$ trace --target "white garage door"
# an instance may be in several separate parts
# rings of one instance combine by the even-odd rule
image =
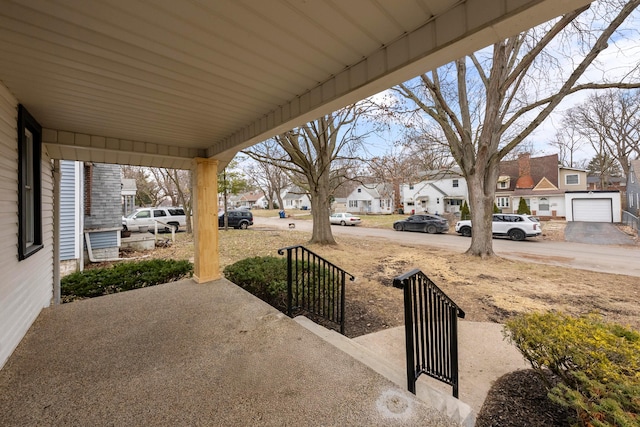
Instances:
[[[612,215],[612,200],[608,198],[606,199],[572,199],[573,209],[573,221],[599,222],[613,222]]]

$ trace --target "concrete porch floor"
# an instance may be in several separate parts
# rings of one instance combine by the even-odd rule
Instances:
[[[63,305],[44,310],[0,373],[0,419],[5,426],[28,425],[172,425],[255,426],[316,425],[329,426],[449,426],[455,423],[406,391],[326,342],[276,310],[226,280],[200,284],[186,280],[178,282]]]

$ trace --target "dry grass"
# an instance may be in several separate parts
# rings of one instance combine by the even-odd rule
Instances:
[[[337,238],[338,246],[306,245],[311,233],[289,230],[250,230],[219,230],[221,268],[247,257],[268,255],[277,256],[277,249],[291,245],[302,244],[356,276],[356,281],[348,283],[347,298],[348,302],[347,335],[355,336],[403,324],[401,291],[390,286],[394,277],[416,268],[421,269],[466,312],[468,320],[501,322],[514,313],[536,310],[559,310],[574,314],[581,314],[596,310],[600,312],[609,320],[640,329],[640,278],[620,275],[591,272],[547,265],[514,261],[497,258],[482,261],[465,255],[426,246],[398,244],[382,239]],[[160,258],[189,259],[193,257],[193,245],[189,234],[179,232],[177,243],[168,248],[159,248],[147,255]]]

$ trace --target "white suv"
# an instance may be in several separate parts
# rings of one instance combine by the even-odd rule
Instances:
[[[171,231],[169,227],[173,227],[177,232],[180,227],[186,226],[186,218],[183,208],[175,207],[158,207],[154,208],[140,208],[126,217],[122,217],[122,222],[123,230],[136,231],[140,231],[140,226],[149,230],[154,230],[156,220],[158,223],[158,230]]]
[[[493,214],[492,227],[492,232],[494,236],[507,236],[512,240],[521,241],[528,237],[534,237],[539,236],[542,232],[538,219],[533,216],[516,214]],[[455,231],[466,237],[470,237],[472,233],[472,226],[470,220],[461,220],[456,223]]]

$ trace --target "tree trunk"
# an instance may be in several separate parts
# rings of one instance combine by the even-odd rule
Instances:
[[[332,234],[331,226],[329,218],[330,214],[329,173],[326,173],[319,177],[319,182],[311,192],[312,210],[313,226],[312,237],[309,243],[314,244],[333,245],[337,244]]]
[[[491,173],[490,168],[475,168],[477,172],[466,177],[470,201],[472,226],[472,237],[471,244],[466,254],[487,258],[495,255],[492,246],[492,217],[495,194],[495,186],[497,181],[497,177],[498,171]],[[487,172],[486,176],[482,176],[485,171]]]

